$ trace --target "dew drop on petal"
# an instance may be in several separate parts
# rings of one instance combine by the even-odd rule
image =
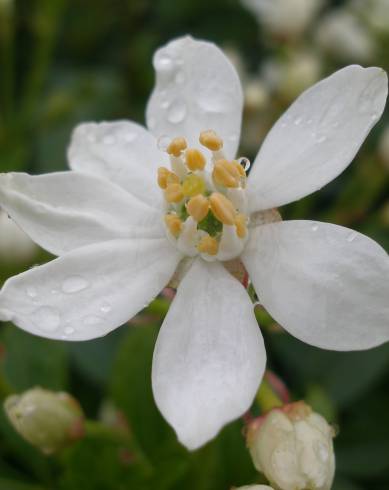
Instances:
[[[102,318],[99,317],[94,315],[88,315],[90,316],[86,316],[83,320],[84,325],[88,326],[92,326],[100,324],[102,322]]]
[[[50,332],[55,331],[59,327],[60,321],[60,316],[58,310],[53,307],[49,306],[41,306],[35,310],[32,314],[32,319],[35,324],[42,330]]]
[[[26,289],[26,293],[28,297],[32,298],[36,298],[38,293],[37,292],[35,288],[33,287],[29,287]]]
[[[357,233],[355,232],[350,233],[347,237],[347,241],[350,242],[355,241],[353,240],[357,237]]]
[[[311,230],[315,232],[319,229],[319,225],[315,223],[311,226]]]
[[[320,134],[320,133],[316,135],[315,139],[317,143],[321,143],[325,141],[326,141],[327,137],[323,134]]]
[[[66,335],[70,335],[74,333],[75,331],[75,329],[74,328],[69,326],[70,327],[66,327],[64,330],[64,332]]]
[[[249,159],[245,157],[242,157],[238,159],[238,163],[242,166],[246,173],[250,168],[251,164],[251,163]]]
[[[136,133],[128,132],[127,132],[123,134],[123,137],[124,141],[129,142],[131,142],[135,140],[137,136]]]
[[[70,294],[78,292],[84,290],[90,284],[85,279],[80,276],[71,276],[64,280],[64,281],[62,285],[62,291],[65,293]]]
[[[106,314],[110,312],[112,308],[111,307],[108,303],[103,304],[100,308],[100,311],[105,314]]]
[[[300,125],[302,121],[302,117],[298,117],[294,120],[294,124],[296,125]]]
[[[160,105],[162,109],[166,109],[170,106],[170,102],[167,100],[163,100]]]
[[[157,71],[169,71],[173,68],[174,64],[174,63],[170,56],[166,55],[159,55],[155,61],[155,67]]]
[[[186,106],[185,102],[180,100],[175,100],[171,105],[168,112],[167,118],[169,122],[173,124],[177,124],[181,122],[185,119],[187,112]]]

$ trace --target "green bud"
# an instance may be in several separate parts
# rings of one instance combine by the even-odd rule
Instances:
[[[84,432],[84,418],[82,410],[78,402],[66,392],[54,392],[37,387],[18,395],[9,396],[4,403],[5,412],[14,428],[22,437],[47,455],[52,454],[59,451],[67,445],[83,436]]]

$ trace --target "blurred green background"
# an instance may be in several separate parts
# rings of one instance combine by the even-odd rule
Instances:
[[[153,84],[152,54],[158,46],[179,35],[187,34],[213,41],[228,52],[239,70],[246,96],[241,154],[252,159],[267,130],[301,90],[318,79],[349,63],[375,64],[389,69],[389,21],[386,29],[370,18],[371,1],[323,2],[301,32],[291,34],[275,30],[236,0],[183,0],[179,2],[152,0],[0,0],[0,171],[50,172],[66,168],[66,150],[72,128],[80,121],[130,119],[144,123],[144,109]],[[178,444],[173,433],[157,411],[151,393],[150,372],[152,351],[157,333],[169,301],[160,297],[135,319],[103,339],[82,343],[62,343],[33,337],[6,323],[0,327],[0,366],[4,380],[0,385],[1,398],[11,391],[20,392],[34,386],[70,391],[80,402],[88,417],[113,425],[113,431],[89,431],[85,438],[54,457],[44,457],[20,438],[0,413],[0,490],[82,489],[167,489],[220,490],[261,481],[252,464],[244,443],[241,420],[229,425],[214,441],[192,455]],[[310,347],[282,332],[264,312],[258,311],[267,346],[269,368],[285,380],[295,400],[303,398],[340,429],[335,441],[337,472],[333,490],[387,490],[389,486],[389,344],[361,353],[334,353]],[[388,109],[347,171],[320,192],[282,209],[283,217],[330,221],[362,231],[388,249],[389,203],[388,198],[389,140]],[[0,221],[0,284],[12,275],[51,258],[46,253],[31,246],[22,235],[9,231],[7,220]],[[354,20],[354,35],[341,36],[350,28],[350,21],[335,25],[345,14]],[[355,34],[364,37],[365,49],[353,50],[361,41]],[[340,29],[340,41],[331,42]]]

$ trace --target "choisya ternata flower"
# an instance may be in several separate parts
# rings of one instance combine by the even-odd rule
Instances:
[[[184,445],[194,450],[216,435],[222,426],[248,410],[264,371],[266,357],[262,338],[247,291],[224,265],[239,257],[247,270],[263,306],[293,335],[313,345],[340,350],[369,348],[389,339],[389,331],[386,320],[388,256],[377,243],[360,234],[337,225],[307,221],[280,221],[276,212],[268,211],[312,193],[343,172],[383,110],[387,92],[387,77],[381,69],[351,66],[339,71],[302,94],[274,126],[258,153],[248,177],[235,158],[241,125],[242,95],[239,79],[230,63],[215,45],[187,37],[172,41],[155,53],[156,85],[147,108],[148,130],[130,121],[81,125],[74,131],[68,154],[72,171],[37,176],[15,173],[0,175],[0,205],[39,244],[59,257],[51,262],[7,280],[0,294],[0,319],[7,320],[32,333],[58,339],[83,340],[105,335],[138,313],[169,282],[180,264],[182,279],[159,334],[153,360],[152,384],[156,403]],[[168,136],[162,152],[155,141],[163,135]]]

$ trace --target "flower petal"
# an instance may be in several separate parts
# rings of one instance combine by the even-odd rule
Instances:
[[[158,167],[165,164],[167,157],[158,149],[156,138],[140,125],[129,121],[116,121],[118,122],[86,123],[77,126],[73,132],[71,141],[68,151],[69,164],[72,169],[94,174],[107,179],[119,185],[133,195],[155,208],[160,209],[162,198],[160,190],[157,184],[157,171]]]
[[[299,199],[317,190],[338,176],[350,163],[369,132],[383,112],[388,89],[386,72],[379,68],[364,68],[354,65],[340,70],[315,85],[303,93],[277,122],[266,138],[255,160],[248,182],[249,204],[251,212],[276,207]]]
[[[119,238],[142,237],[164,237],[160,213],[106,180],[90,175],[68,171],[35,176],[19,173],[0,174],[0,204],[22,229],[37,243],[55,255],[60,255],[76,248],[93,243]]]
[[[158,137],[163,135],[169,137],[184,136],[188,141],[190,146],[198,146],[198,140],[200,132],[207,129],[214,129],[224,140],[224,148],[227,158],[234,158],[239,142],[243,101],[242,90],[238,76],[233,66],[223,52],[212,43],[196,40],[187,36],[175,40],[164,46],[155,53],[153,62],[156,73],[156,84],[147,107],[147,123],[150,130]]]
[[[253,310],[253,306],[243,286],[225,270],[219,262],[206,263],[201,259],[197,259],[180,284],[177,294],[161,328],[154,352],[152,376],[154,397],[159,408],[166,419],[174,428],[180,441],[191,450],[198,448],[216,435],[225,424],[241,415],[248,409],[252,402],[264,371],[266,356],[262,338]]]
[[[170,244],[166,238],[154,239],[115,240],[87,246],[73,251],[44,265],[32,269],[8,280],[0,291],[0,320],[11,321],[23,329],[34,334],[54,339],[85,340],[105,335],[131,318],[155,297],[168,282],[182,256]]]
[[[307,221],[288,221],[268,224],[253,229],[247,246],[242,258],[256,289],[260,301],[277,322],[297,338],[315,346],[335,350],[354,350],[371,348],[389,340],[389,280],[389,258],[385,251],[375,242],[362,234],[337,225]]]

